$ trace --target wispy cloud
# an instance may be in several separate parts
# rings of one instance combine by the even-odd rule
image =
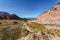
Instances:
[[[56,0],[59,1],[60,3],[60,0]]]

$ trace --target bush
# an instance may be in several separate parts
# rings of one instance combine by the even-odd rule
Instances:
[[[1,25],[3,23],[1,22],[0,22]]]
[[[18,24],[18,22],[13,22],[13,24]]]

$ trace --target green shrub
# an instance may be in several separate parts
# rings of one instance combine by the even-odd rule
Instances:
[[[45,25],[44,24],[40,24],[35,22],[32,22],[27,24],[31,30],[38,31],[44,31],[45,29]]]

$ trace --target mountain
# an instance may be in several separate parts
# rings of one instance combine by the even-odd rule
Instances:
[[[6,20],[17,20],[21,19],[21,18],[14,14],[11,14],[7,12],[0,11],[0,19],[3,20],[1,19]]]
[[[60,21],[60,2],[58,3],[52,7],[52,8],[48,10],[43,12],[42,14],[37,17],[37,21],[42,21],[46,22],[46,21],[50,22],[51,20],[51,22],[56,21]]]

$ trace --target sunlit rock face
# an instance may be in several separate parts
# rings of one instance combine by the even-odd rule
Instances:
[[[60,21],[60,2],[55,5],[50,9],[44,12],[39,16],[37,17],[37,21]]]

